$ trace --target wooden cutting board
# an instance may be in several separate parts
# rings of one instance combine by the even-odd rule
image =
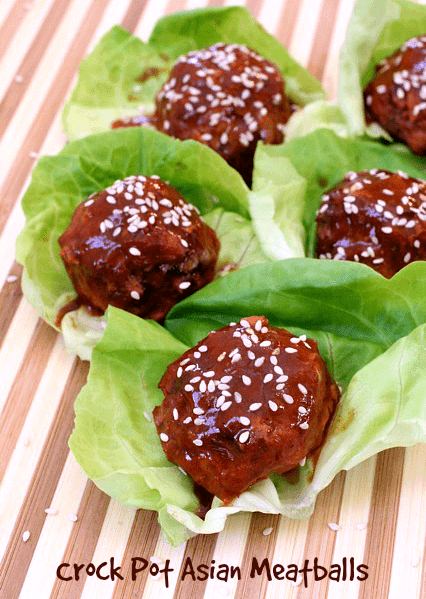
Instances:
[[[426,598],[426,446],[385,451],[347,473],[341,473],[319,497],[314,515],[309,521],[293,521],[276,516],[257,514],[230,517],[222,534],[194,538],[184,546],[172,548],[162,536],[154,513],[126,508],[104,495],[86,478],[68,450],[67,440],[73,426],[73,401],[87,378],[88,365],[66,354],[61,337],[40,320],[22,296],[20,285],[21,268],[14,262],[14,244],[23,223],[19,202],[38,155],[57,153],[65,143],[60,124],[60,111],[74,84],[79,62],[111,26],[118,23],[145,39],[157,19],[163,14],[208,5],[246,4],[264,27],[279,38],[296,58],[321,80],[331,99],[336,93],[338,55],[354,0],[250,0],[237,2],[192,0],[0,0],[0,415],[0,599],[96,599],[247,598],[337,599]],[[306,587],[302,576],[293,581],[282,579],[282,566],[314,567],[314,561],[341,580],[314,580],[314,573],[308,572]],[[350,580],[351,564],[367,566],[367,580]],[[194,580],[190,569],[203,565],[214,567],[205,580]],[[234,568],[234,576],[227,579],[221,563]],[[171,572],[155,576],[167,563]],[[58,572],[68,581],[56,576],[60,564],[71,564]],[[253,566],[264,561],[264,570],[256,571]],[[73,564],[81,565],[79,581]],[[142,569],[132,578],[132,565]],[[122,581],[113,571],[120,565]],[[325,572],[317,568],[318,578]]]

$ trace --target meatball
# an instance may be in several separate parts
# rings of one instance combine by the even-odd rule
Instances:
[[[267,144],[278,144],[282,142],[284,126],[293,111],[284,89],[284,81],[278,68],[244,45],[219,43],[207,49],[193,51],[179,59],[172,69],[170,76],[157,95],[155,113],[149,123],[159,130],[179,139],[194,139],[209,146],[218,153],[241,174],[247,183],[251,182],[254,152],[259,140]],[[138,118],[113,122],[113,127],[140,125]]]
[[[142,317],[161,321],[173,305],[202,287],[213,279],[219,250],[219,242],[214,232],[203,221],[195,207],[187,203],[176,189],[154,175],[150,177],[133,176],[115,182],[111,187],[93,194],[78,206],[67,229],[59,239],[61,250],[60,254],[81,302],[102,312],[111,304]]]
[[[422,155],[426,153],[426,72],[425,68],[426,52],[426,36],[420,36],[409,40],[395,53],[381,62],[376,68],[376,76],[366,87],[364,94],[367,116],[371,115],[392,137],[405,143],[416,154]]]
[[[426,183],[421,180],[409,177],[403,172],[394,173],[387,171],[375,169],[368,172],[349,172],[340,183],[323,196],[322,204],[317,215],[317,256],[322,259],[350,260],[365,263],[384,276],[389,278],[410,262],[426,259]]]
[[[310,452],[321,444],[328,424],[339,399],[339,392],[318,352],[316,343],[305,336],[295,337],[288,331],[270,326],[266,317],[252,316],[213,332],[168,367],[159,384],[165,396],[162,404],[154,409],[154,419],[166,457],[185,470],[195,482],[227,503],[258,481],[273,473],[284,473],[298,466]]]

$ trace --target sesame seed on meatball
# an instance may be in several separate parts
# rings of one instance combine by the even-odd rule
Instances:
[[[155,112],[149,123],[165,133],[182,140],[193,139],[209,146],[218,153],[241,174],[247,183],[251,182],[254,153],[258,140],[268,144],[282,143],[284,127],[293,110],[285,93],[282,75],[275,65],[244,45],[218,43],[206,49],[192,51],[178,60],[172,69],[168,80],[157,94]],[[113,128],[123,126],[135,126],[139,124],[136,118],[113,122]]]
[[[405,143],[415,154],[424,155],[426,151],[426,35],[409,39],[400,49],[377,65],[375,78],[365,87],[364,96],[367,116],[378,122],[392,137]]]
[[[168,367],[159,384],[165,396],[162,404],[154,409],[155,422],[166,457],[187,472],[198,485],[228,503],[258,481],[273,473],[283,473],[294,469],[316,448],[322,443],[326,429],[339,399],[339,389],[332,380],[313,340],[294,336],[286,330],[269,326],[268,320],[262,316],[252,316],[211,333]]]
[[[349,172],[340,183],[324,195],[316,220],[318,229],[317,234],[317,256],[322,259],[349,260],[365,263],[387,278],[392,276],[410,262],[426,259],[426,182],[413,178],[400,171],[396,173],[372,168],[369,172]]]
[[[77,207],[67,229],[59,239],[61,250],[60,254],[82,304],[103,312],[110,304],[143,317],[161,321],[174,304],[202,287],[213,279],[220,245],[214,231],[205,224],[195,207],[185,201],[178,191],[155,175],[148,177],[137,175],[118,181],[104,190],[94,193]]]

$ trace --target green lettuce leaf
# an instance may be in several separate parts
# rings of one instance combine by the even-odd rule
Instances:
[[[406,41],[412,37],[424,34],[426,30],[426,6],[405,0],[356,0],[348,27],[345,40],[342,46],[339,61],[339,73],[338,96],[339,104],[347,120],[349,135],[362,135],[366,133],[374,137],[383,137],[391,141],[390,137],[377,123],[373,127],[366,128],[363,98],[362,92],[366,84],[374,77],[375,67],[380,61],[394,53]]]
[[[302,105],[324,97],[320,83],[290,56],[286,49],[253,18],[249,10],[243,7],[212,7],[168,15],[158,21],[147,44],[118,26],[113,27],[100,41],[94,50],[81,64],[77,83],[64,109],[62,121],[64,129],[70,140],[90,134],[108,130],[113,121],[120,118],[151,112],[154,106],[154,98],[178,57],[192,50],[204,48],[219,42],[245,44],[276,64],[284,76],[288,95],[296,103]]]
[[[343,139],[331,130],[323,128],[280,145],[258,145],[255,155],[255,164],[253,182],[253,191],[249,195],[250,209],[258,237],[264,245],[264,250],[270,257],[291,257],[290,253],[284,254],[286,246],[292,249],[292,257],[303,256],[303,247],[306,256],[315,257],[316,229],[315,217],[321,202],[322,195],[341,180],[348,171],[369,170],[373,168],[386,169],[390,171],[404,171],[411,176],[423,179],[425,175],[424,159],[413,155],[406,150],[397,151],[394,146],[389,147],[365,139]],[[277,195],[275,202],[275,213],[272,217],[270,188],[274,189]],[[268,246],[267,241],[269,237],[276,250]],[[283,253],[277,256],[280,248],[284,248]],[[277,221],[279,222],[279,231],[275,230]],[[263,180],[269,176],[269,183]]]
[[[59,254],[58,238],[67,227],[77,205],[93,192],[103,189],[117,180],[133,174],[158,175],[178,189],[187,200],[198,207],[207,221],[216,231],[221,242],[219,265],[222,273],[249,265],[269,260],[256,237],[249,215],[247,194],[248,189],[239,174],[214,152],[206,146],[190,140],[183,142],[147,128],[132,128],[101,133],[70,143],[56,156],[43,157],[33,170],[31,182],[21,202],[26,218],[26,224],[17,241],[17,259],[24,266],[23,287],[25,295],[43,319],[55,327],[59,311],[76,296]],[[83,307],[64,316],[61,327],[68,349],[89,360],[92,347],[103,334],[106,319],[88,315]]]
[[[291,259],[269,264],[249,266],[214,282],[174,307],[166,320],[166,330],[158,325],[110,307],[105,335],[94,350],[87,384],[77,399],[75,428],[69,442],[74,455],[85,471],[102,490],[129,505],[158,511],[160,523],[169,541],[176,545],[198,533],[211,533],[221,531],[228,515],[240,511],[258,511],[283,514],[292,517],[307,517],[312,512],[317,494],[343,469],[348,469],[382,449],[426,441],[426,323],[426,263],[410,264],[388,281],[364,265],[355,263]],[[284,327],[298,335],[304,333],[316,340],[332,374],[342,387],[343,395],[312,478],[313,467],[310,459],[301,469],[297,484],[275,475],[256,485],[225,508],[216,497],[204,521],[197,516],[198,501],[189,478],[165,458],[150,415],[152,408],[163,400],[158,383],[168,364],[211,331],[252,314],[265,314],[272,326]]]

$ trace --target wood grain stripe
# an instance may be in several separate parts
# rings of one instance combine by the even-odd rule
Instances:
[[[138,510],[135,517],[123,558],[123,568],[122,573],[124,577],[123,581],[118,581],[115,587],[112,599],[122,599],[130,597],[142,598],[143,596],[148,575],[146,571],[140,573],[133,582],[131,579],[131,563],[132,558],[140,557],[146,559],[154,555],[155,549],[160,532],[160,528],[157,521],[157,513],[153,511],[143,510]]]
[[[260,12],[262,4],[262,0],[248,0],[245,4],[246,6],[251,12],[255,18],[258,18],[258,16]]]
[[[251,518],[250,526],[246,544],[244,556],[242,562],[241,569],[244,574],[242,580],[238,583],[236,592],[235,599],[244,599],[247,597],[264,597],[268,583],[265,572],[261,575],[250,578],[249,574],[251,570],[253,560],[255,557],[260,565],[264,559],[272,560],[280,516],[273,514],[266,514],[254,513]],[[263,535],[264,530],[272,527],[273,531],[270,535]]]
[[[14,262],[11,269],[9,270],[8,277],[16,277],[16,281],[8,281],[6,280],[0,292],[0,312],[1,316],[0,323],[0,347],[1,349],[6,334],[13,319],[22,297],[22,292],[20,282],[20,278],[23,270],[21,266]]]
[[[330,42],[333,32],[339,4],[339,0],[323,0],[322,8],[314,39],[308,66],[309,71],[321,82],[323,75],[325,66]]]
[[[0,190],[0,197],[2,197],[2,210],[0,214],[0,235],[1,235],[8,217],[21,191],[34,160],[29,156],[33,150],[38,153],[54,116],[63,105],[68,88],[74,74],[85,53],[86,49],[107,5],[110,0],[94,0],[87,11],[86,16],[65,57],[61,69],[47,93],[43,104],[33,120],[33,125],[28,131],[17,156],[5,178],[4,182]]]
[[[11,7],[7,16],[0,27],[0,60],[1,60],[8,47],[20,24],[26,15],[28,9],[24,7],[25,3],[21,0],[14,3]]]
[[[363,563],[369,566],[369,577],[360,588],[359,599],[371,599],[371,597],[387,597],[389,589],[399,504],[404,464],[404,456],[405,450],[401,448],[394,448],[381,453],[377,457],[377,464],[370,510],[370,518]]]
[[[23,503],[5,555],[3,571],[0,577],[0,587],[6,599],[14,599],[18,597],[39,536],[45,520],[44,508],[51,502],[68,453],[66,442],[72,430],[73,420],[73,402],[85,381],[88,370],[88,364],[76,360],[72,371],[66,383],[64,392],[44,446],[42,455],[34,472],[27,494]],[[25,529],[31,531],[31,543],[22,543],[22,534]]]
[[[83,564],[88,565],[91,561],[107,510],[110,498],[97,488],[92,482],[88,481],[78,512],[78,519],[69,538],[68,545],[60,563],[65,563],[72,565],[65,572],[66,576],[72,576],[72,570],[73,564]],[[78,599],[81,595],[87,576],[86,570],[83,568],[79,580],[63,581],[57,577],[49,599]]]
[[[9,394],[1,414],[0,427],[0,482],[3,477],[8,463],[13,452],[42,376],[57,337],[57,332],[45,323],[39,320],[17,375],[15,384]]]
[[[198,580],[194,581],[190,574],[185,576],[184,572],[187,559],[191,561],[194,568],[199,564],[206,564],[210,565],[212,561],[215,548],[218,536],[216,533],[212,535],[199,535],[190,539],[187,543],[180,570],[178,580],[173,599],[196,599],[203,596],[207,585],[207,580],[202,581]]]
[[[289,47],[301,7],[301,0],[287,0],[283,5],[279,19],[275,35],[287,49]]]
[[[44,20],[34,40],[28,50],[23,61],[20,66],[16,75],[20,75],[23,79],[20,84],[12,83],[2,100],[0,107],[0,140],[3,135],[28,87],[35,69],[35,65],[39,63],[55,32],[60,23],[67,8],[71,0],[56,0],[52,6],[48,14]]]
[[[139,21],[146,7],[147,0],[133,0],[130,4],[122,20],[122,26],[130,32],[134,32]]]

